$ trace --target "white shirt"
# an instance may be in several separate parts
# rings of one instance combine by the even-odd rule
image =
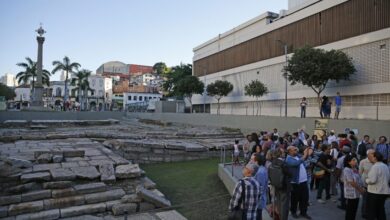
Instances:
[[[330,135],[328,138],[328,144],[330,144],[334,141],[338,143],[337,137],[334,135]]]
[[[390,174],[389,167],[382,162],[376,162],[371,168],[369,172],[368,171],[368,176],[366,180],[366,182],[368,185],[367,190],[369,193],[380,194],[390,195],[390,189],[388,184],[390,180]]]

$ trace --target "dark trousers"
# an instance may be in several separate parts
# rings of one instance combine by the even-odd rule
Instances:
[[[361,213],[363,217],[369,216],[366,214],[368,213],[367,210],[367,192],[365,192],[362,196],[362,202]]]
[[[346,205],[345,204],[344,189],[344,183],[340,181],[339,183],[340,187],[340,206],[344,208],[345,208]]]
[[[301,106],[301,118],[305,118],[306,116],[306,106]]]
[[[388,195],[380,194],[375,194],[367,192],[367,208],[368,220],[386,220],[386,218],[385,207],[384,207],[387,196]]]
[[[355,198],[357,199],[346,199],[346,207],[345,220],[355,220],[356,214],[358,207],[359,202],[359,198]]]
[[[290,209],[291,213],[296,213],[297,211],[298,205],[299,203],[300,214],[303,215],[307,214],[308,198],[308,188],[307,183],[306,181],[299,184],[292,184],[291,201],[291,205]]]
[[[279,216],[280,220],[288,220],[289,209],[289,205],[291,196],[290,191],[275,190],[275,204],[279,213]]]
[[[257,209],[257,211],[256,220],[262,220],[262,209]]]
[[[322,197],[322,193],[325,188],[326,195],[326,199],[330,199],[330,175],[326,174],[322,177],[324,178],[319,179],[319,187],[317,193],[317,199],[321,199]]]

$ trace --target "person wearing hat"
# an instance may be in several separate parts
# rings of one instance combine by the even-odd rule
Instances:
[[[337,178],[338,178],[340,189],[340,200],[341,204],[338,206],[337,207],[344,210],[346,209],[346,203],[344,195],[344,184],[342,176],[342,172],[344,168],[344,162],[345,156],[351,152],[351,148],[347,145],[344,145],[342,149],[342,151],[340,151],[340,155],[341,155],[337,161],[335,172],[336,179]]]

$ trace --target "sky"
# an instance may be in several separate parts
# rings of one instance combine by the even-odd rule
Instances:
[[[67,55],[71,61],[81,63],[81,68],[90,70],[94,72],[101,64],[111,61],[120,61],[128,64],[153,65],[158,62],[163,62],[170,66],[174,66],[183,63],[192,63],[193,48],[267,11],[278,12],[282,9],[287,9],[288,0],[144,0],[11,0],[0,0],[0,77],[6,73],[11,73],[15,75],[22,70],[16,63],[25,62],[25,57],[29,57],[33,60],[37,60],[37,49],[36,32],[41,22],[46,31],[43,49],[43,67],[49,71],[53,70],[52,61],[61,60]],[[59,80],[60,73],[56,73],[50,80]]]

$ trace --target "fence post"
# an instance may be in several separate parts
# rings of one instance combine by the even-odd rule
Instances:
[[[377,102],[376,109],[376,120],[379,120],[379,102]]]

